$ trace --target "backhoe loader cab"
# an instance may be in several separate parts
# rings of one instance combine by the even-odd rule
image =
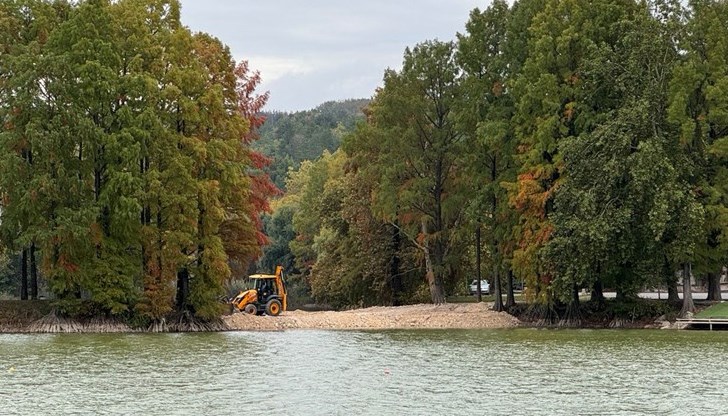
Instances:
[[[239,311],[251,314],[255,314],[259,315],[264,313],[271,316],[276,316],[287,309],[287,295],[282,273],[282,266],[276,266],[276,275],[260,274],[255,274],[248,277],[254,282],[254,288],[246,291],[241,291],[231,302],[234,307]]]

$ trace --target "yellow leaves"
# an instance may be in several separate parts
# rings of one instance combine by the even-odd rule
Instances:
[[[95,222],[91,224],[90,229],[90,237],[93,244],[97,246],[101,244],[103,240],[103,231],[101,225],[96,222]]]
[[[536,179],[539,177],[538,172],[535,173],[527,172],[519,175],[517,185],[517,191],[515,195],[511,195],[510,202],[515,208],[523,214],[541,219],[545,218],[545,207],[546,203],[551,196],[551,192],[543,188],[541,181]]]
[[[571,101],[564,106],[563,115],[564,122],[568,122],[572,121],[576,111],[576,103],[572,101]]]
[[[501,82],[498,81],[494,82],[494,83],[492,87],[492,93],[497,97],[501,97],[505,89],[504,86]]]

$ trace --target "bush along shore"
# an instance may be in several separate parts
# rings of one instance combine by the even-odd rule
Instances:
[[[583,328],[606,329],[610,328],[639,329],[678,329],[682,327],[675,321],[680,315],[682,302],[671,302],[664,300],[646,299],[607,300],[582,302],[576,312],[567,305],[556,306],[545,310],[537,304],[518,303],[507,311],[519,319],[523,326],[547,328]],[[695,304],[697,312],[705,309],[715,302],[701,302]]]

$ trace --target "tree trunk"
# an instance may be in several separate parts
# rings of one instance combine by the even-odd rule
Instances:
[[[435,273],[435,272],[426,236],[421,247],[424,253],[426,268],[426,278],[430,289],[431,299],[434,304],[441,304],[445,303],[444,286],[442,276]],[[423,217],[421,225],[423,235],[428,236],[426,220]]]
[[[25,248],[23,248],[21,258],[21,277],[20,300],[28,300],[28,270],[27,266],[28,262],[28,250]]]
[[[143,227],[151,225],[151,209],[149,203],[145,198],[142,206],[142,210],[140,214],[140,223]],[[141,241],[141,271],[142,281],[147,274],[149,258],[145,241]],[[148,158],[145,156],[140,159],[140,175],[144,180],[149,167]],[[146,195],[149,191],[148,186],[145,184],[143,191]],[[145,144],[143,148],[147,148]]]
[[[707,277],[708,283],[708,295],[707,300],[711,301],[715,301],[717,302],[722,301],[722,297],[720,283],[720,279],[721,277],[719,273],[709,273]]]
[[[687,262],[682,265],[683,273],[682,272],[683,280],[683,306],[681,311],[680,316],[684,317],[695,312],[695,308],[694,303],[692,298],[691,285],[691,263]]]
[[[392,227],[392,247],[391,247],[393,254],[390,265],[390,285],[392,293],[392,306],[399,306],[401,302],[400,298],[402,290],[402,277],[399,271],[400,263],[399,253],[401,242],[401,237],[399,229],[396,225]]]
[[[663,272],[664,276],[668,294],[668,303],[677,303],[680,301],[677,288],[677,278],[669,262],[665,256],[664,263],[664,268]]]
[[[35,243],[32,243],[30,250],[30,298],[34,300],[38,299],[38,284],[37,275],[36,252],[36,248]]]
[[[177,273],[177,294],[176,298],[177,308],[178,311],[182,312],[187,310],[187,302],[189,291],[189,270],[185,267]]]
[[[164,242],[163,235],[164,235],[162,216],[162,206],[161,197],[158,196],[157,201],[158,211],[156,215],[157,237],[157,251],[156,255],[157,267],[157,278],[161,283],[164,279],[164,265],[163,258]]]
[[[591,301],[596,302],[603,303],[605,300],[603,292],[603,284],[600,278],[596,278],[598,279],[594,282],[591,293]]]
[[[508,273],[508,281],[507,294],[507,298],[505,306],[506,309],[510,309],[511,307],[515,306],[514,287],[514,283],[513,272],[509,268]]]
[[[616,290],[616,294],[615,299],[618,301],[625,301],[627,298],[626,293],[625,295],[624,289],[618,286],[617,286]]]
[[[476,244],[476,267],[477,289],[476,287],[477,295],[477,300],[479,303],[482,302],[482,291],[481,282],[482,278],[481,271],[481,225],[479,222],[475,230]]]
[[[603,283],[601,279],[601,263],[597,262],[596,275],[597,277],[592,287],[590,300],[593,302],[597,302],[599,305],[603,305],[605,301],[603,290]]]
[[[427,271],[426,277],[428,281],[432,302],[437,305],[445,303],[445,299],[442,281],[442,278],[438,278],[431,269]]]
[[[567,307],[564,315],[559,322],[559,326],[564,327],[577,327],[581,325],[581,316],[579,294],[579,288],[575,283],[572,287],[572,298]]]
[[[503,311],[505,309],[503,303],[502,297],[502,293],[500,281],[499,269],[496,263],[493,269],[493,280],[495,300],[494,301],[493,310],[499,312]]]
[[[679,298],[676,278],[672,278],[667,281],[668,302],[673,303],[679,303],[680,299]]]

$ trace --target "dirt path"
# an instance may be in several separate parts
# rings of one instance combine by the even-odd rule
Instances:
[[[429,305],[425,304],[396,307],[376,307],[338,312],[318,312],[288,311],[277,317],[261,316],[253,316],[242,313],[238,313],[222,318],[231,330],[273,330],[296,329],[402,329],[425,328],[508,328],[518,326],[519,322],[516,318],[506,313],[498,313],[490,310],[491,304],[487,303]]]

